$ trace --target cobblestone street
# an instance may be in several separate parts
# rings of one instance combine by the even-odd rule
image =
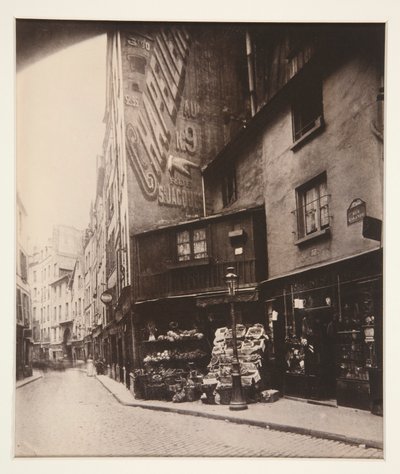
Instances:
[[[377,449],[366,449],[338,442],[314,438],[302,435],[275,431],[203,418],[123,406],[94,378],[89,377],[81,370],[71,369],[64,372],[47,372],[42,379],[16,390],[16,456],[143,456],[272,457],[303,457],[382,458],[383,452]]]

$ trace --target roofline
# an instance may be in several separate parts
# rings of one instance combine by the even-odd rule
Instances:
[[[51,286],[58,283],[63,280],[63,279],[68,278],[71,276],[71,273],[66,273],[66,274],[62,276],[50,283],[50,287]]]
[[[231,210],[224,212],[217,213],[206,216],[203,216],[180,222],[176,223],[172,223],[148,229],[138,233],[132,234],[133,237],[139,237],[147,234],[154,233],[168,229],[178,228],[184,226],[206,221],[216,220],[223,217],[227,216],[240,214],[248,212],[255,212],[260,211],[265,209],[264,202],[263,204],[252,206],[254,207],[249,207]]]

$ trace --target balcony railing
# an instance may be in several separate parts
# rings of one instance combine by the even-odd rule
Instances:
[[[239,276],[239,284],[242,285],[256,283],[257,279],[256,270],[256,259],[250,259],[248,260],[239,260],[234,262],[230,261],[214,263],[205,263],[204,265],[188,266],[177,266],[165,272],[149,274],[141,274],[138,279],[137,286],[137,296],[138,300],[143,300],[171,295],[180,295],[225,288],[224,277],[228,266],[233,266]]]

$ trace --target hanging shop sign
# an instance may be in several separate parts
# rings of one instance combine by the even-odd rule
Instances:
[[[364,201],[359,198],[355,198],[351,203],[348,209],[347,210],[347,225],[350,225],[359,221],[363,220],[363,219],[366,215],[366,205],[365,201]]]
[[[378,219],[369,216],[365,216],[363,219],[363,225],[362,234],[364,238],[373,239],[371,240],[381,241],[382,229],[382,221]]]

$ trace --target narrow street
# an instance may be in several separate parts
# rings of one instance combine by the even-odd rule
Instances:
[[[20,388],[16,392],[16,443],[15,456],[143,456],[263,457],[303,457],[382,458],[382,451],[375,449],[365,449],[334,441],[324,440],[296,434],[280,432],[204,418],[167,413],[120,405],[113,396],[95,378],[87,377],[84,371],[77,369],[70,369],[63,372],[48,372],[39,380]]]

